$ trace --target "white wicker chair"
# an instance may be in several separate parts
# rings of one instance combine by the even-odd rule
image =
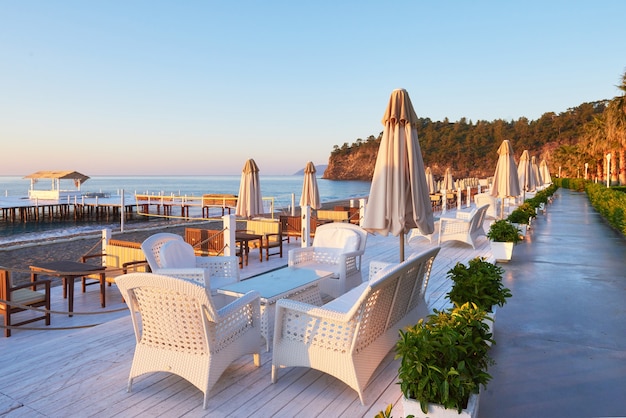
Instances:
[[[292,300],[284,299],[277,301],[273,349],[272,382],[277,382],[278,367],[309,367],[329,374],[341,380],[358,392],[361,403],[365,405],[363,392],[371,377],[382,360],[394,346],[398,338],[398,330],[417,321],[428,314],[428,308],[424,299],[432,264],[439,251],[439,246],[418,254],[414,254],[401,264],[379,264],[372,262],[369,280],[336,299],[320,307]]]
[[[486,235],[483,226],[484,221],[489,205],[485,205],[473,211],[468,217],[466,213],[458,213],[456,218],[451,218],[441,217],[439,223],[440,227],[438,241],[438,245],[446,241],[458,241],[466,243],[470,245],[475,249],[475,242],[478,237]]]
[[[489,206],[486,212],[486,217],[494,219],[500,218],[500,208],[499,199],[490,195],[489,193],[481,193],[474,196],[474,200],[476,207],[480,207],[484,205],[488,205]]]
[[[237,256],[196,256],[192,246],[184,241],[180,235],[168,233],[158,233],[146,239],[141,245],[142,249],[151,268],[152,272],[185,279],[195,281],[209,287],[216,303],[219,307],[230,300],[222,295],[217,294],[217,288],[240,281],[239,262]]]
[[[216,310],[205,287],[189,281],[151,273],[130,273],[116,277],[116,282],[130,310],[136,338],[136,346],[128,382],[127,391],[131,391],[134,378],[147,373],[164,371],[183,377],[204,393],[203,409],[207,408],[209,391],[229,365],[235,360],[246,354],[252,354],[257,368],[260,364],[260,352],[262,340],[260,330],[260,305],[258,292],[251,292],[235,300],[221,309]]]
[[[321,292],[336,298],[362,283],[361,264],[361,258],[365,250],[367,239],[367,232],[357,225],[341,222],[334,222],[326,224],[317,227],[312,247],[299,248],[290,250],[288,257],[288,265],[293,267],[314,269],[334,272],[334,276],[319,283]]]

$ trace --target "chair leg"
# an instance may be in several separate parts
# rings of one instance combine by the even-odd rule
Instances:
[[[7,309],[4,314],[4,325],[5,327],[4,332],[4,336],[6,337],[10,337],[11,335],[11,331],[9,327],[11,326],[9,307],[7,305]]]

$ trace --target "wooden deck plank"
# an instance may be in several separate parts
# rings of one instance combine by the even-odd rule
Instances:
[[[304,368],[280,369],[277,384],[271,384],[271,352],[261,351],[261,367],[255,367],[250,356],[244,356],[229,367],[211,391],[208,410],[202,410],[202,393],[182,378],[164,373],[148,374],[135,379],[132,393],[125,392],[135,344],[133,330],[127,310],[99,315],[81,316],[53,315],[51,327],[67,327],[103,323],[93,328],[51,331],[42,325],[37,331],[16,330],[10,338],[0,339],[0,362],[6,375],[22,376],[24,378],[0,381],[0,406],[19,403],[24,405],[8,413],[7,417],[36,416],[60,417],[81,415],[100,416],[204,416],[263,417],[320,416],[371,417],[390,404],[394,404],[394,415],[401,415],[400,392],[397,382],[398,361],[394,360],[394,353],[390,352],[381,364],[365,391],[366,406],[361,405],[357,393],[338,380],[321,372]],[[434,264],[428,288],[427,297],[430,308],[442,309],[449,305],[445,295],[451,287],[445,273],[458,261],[465,262],[476,256],[491,257],[488,240],[481,238],[476,249],[461,243],[445,242]],[[373,260],[397,262],[399,257],[398,238],[370,235],[362,262],[364,279],[367,279],[369,263]],[[115,286],[107,288],[107,309],[100,308],[98,288],[90,287],[84,295],[76,283],[75,308],[77,312],[99,312],[125,308]],[[300,242],[292,242],[286,248],[284,258],[274,257],[260,263],[256,257],[250,257],[250,265],[240,271],[243,279],[287,264],[287,249],[298,247]],[[431,245],[426,239],[404,245],[406,256],[436,246],[436,235]],[[65,311],[68,302],[61,298],[61,287],[54,287],[52,293],[53,309]]]

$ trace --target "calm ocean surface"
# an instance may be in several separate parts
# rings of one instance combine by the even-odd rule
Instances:
[[[125,195],[143,194],[191,196],[199,196],[209,193],[239,194],[240,175],[227,176],[93,176],[81,186],[82,193],[107,193],[112,196],[119,195],[123,189]],[[20,223],[0,223],[0,244],[69,235],[99,230],[109,225],[93,222],[67,222],[44,222],[24,224]],[[295,203],[298,207],[302,189],[303,175],[295,176],[261,176],[260,183],[263,197],[274,197],[275,210],[288,212],[292,202],[292,194],[295,194]],[[322,203],[368,196],[370,189],[370,182],[360,181],[332,181],[317,178]],[[0,204],[7,207],[6,198],[26,197],[30,186],[30,181],[19,176],[0,176]],[[125,224],[128,229],[138,227],[148,221],[137,221]],[[40,180],[35,189],[51,189],[45,180]],[[61,189],[74,189],[71,182],[61,181]],[[119,227],[119,223],[110,225],[112,228]]]

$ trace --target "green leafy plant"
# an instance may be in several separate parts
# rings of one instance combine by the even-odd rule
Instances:
[[[525,202],[510,213],[507,219],[510,223],[524,224],[529,225],[531,219],[536,217],[536,212],[534,207],[529,203]]]
[[[477,257],[469,261],[468,265],[459,262],[451,269],[447,273],[447,277],[453,281],[453,285],[447,296],[453,304],[460,305],[469,302],[473,302],[480,308],[490,312],[493,306],[502,306],[506,303],[506,299],[512,296],[510,289],[503,286],[502,277],[504,273],[503,268],[487,261],[481,257]]]
[[[400,338],[396,344],[396,358],[400,358],[399,376],[401,391],[405,397],[419,401],[423,413],[427,412],[429,403],[439,404],[448,409],[455,409],[459,412],[466,407],[471,394],[477,394],[481,385],[485,386],[492,376],[486,371],[493,362],[488,354],[489,348],[488,341],[492,341],[488,326],[483,321],[486,317],[486,312],[473,303],[466,303],[444,311],[435,310],[433,314],[419,321],[416,325],[400,331]]]
[[[487,238],[495,242],[510,242],[517,243],[521,240],[520,235],[520,230],[512,224],[512,223],[505,219],[500,219],[492,223],[487,234]]]

